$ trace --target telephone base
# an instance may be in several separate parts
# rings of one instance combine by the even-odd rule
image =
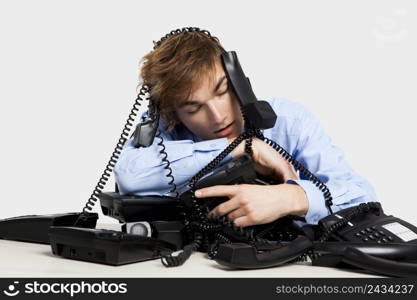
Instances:
[[[176,246],[168,242],[148,237],[133,234],[129,234],[118,231],[103,229],[94,229],[71,227],[51,227],[49,231],[51,246],[53,254],[66,258],[117,266],[132,263],[155,259],[176,250]]]
[[[29,215],[16,217],[0,220],[0,238],[3,239],[46,244],[49,244],[48,230],[50,226],[73,226],[81,214],[82,213],[69,213],[45,215]],[[78,221],[78,227],[95,228],[98,217],[98,213],[88,213],[87,215]]]

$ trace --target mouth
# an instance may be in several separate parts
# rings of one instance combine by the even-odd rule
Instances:
[[[217,135],[223,137],[223,136],[227,136],[233,128],[234,121],[230,123],[230,124],[223,128],[214,132]]]
[[[231,125],[232,125],[233,122],[231,122],[231,123],[227,125],[227,126],[220,129],[214,132],[214,133],[218,133],[223,130],[227,128]]]

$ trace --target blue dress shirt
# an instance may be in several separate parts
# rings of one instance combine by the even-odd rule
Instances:
[[[305,106],[290,100],[281,98],[266,99],[271,105],[278,117],[274,127],[263,131],[264,136],[277,142],[316,176],[328,186],[333,198],[333,212],[364,202],[376,201],[376,195],[371,185],[362,177],[355,173],[346,161],[342,150],[331,144],[331,140],[326,134],[321,124]],[[172,187],[168,185],[169,179],[165,176],[169,172],[164,168],[166,164],[161,161],[163,156],[160,152],[159,138],[155,138],[153,144],[146,148],[135,148],[131,139],[127,140],[114,169],[115,178],[121,194],[152,195],[168,195]],[[189,179],[204,167],[228,146],[227,137],[210,140],[201,140],[185,127],[181,125],[171,132],[164,130],[166,122],[161,118],[159,126],[178,191],[182,193],[188,188],[187,184]],[[310,181],[305,178],[300,174],[300,180],[288,180],[287,183],[297,184],[303,188],[309,201],[309,208],[305,216],[306,222],[310,224],[315,224],[329,213],[325,205],[323,193]],[[224,164],[232,159],[231,153],[221,162]]]

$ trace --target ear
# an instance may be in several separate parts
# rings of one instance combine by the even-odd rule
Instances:
[[[174,130],[177,125],[181,124],[181,122],[178,117],[176,111],[169,111],[171,112],[167,112],[164,117],[167,123],[167,131],[171,131]]]

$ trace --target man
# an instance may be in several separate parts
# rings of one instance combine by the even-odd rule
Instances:
[[[159,126],[175,181],[181,193],[187,188],[187,181],[205,166],[243,132],[244,122],[236,96],[229,85],[220,61],[220,55],[224,50],[217,39],[205,31],[187,31],[172,35],[157,43],[155,49],[144,57],[141,73],[142,81],[151,86],[150,96],[159,110],[161,118]],[[328,213],[322,192],[310,181],[300,177],[291,165],[278,152],[258,138],[254,138],[252,145],[255,168],[259,173],[274,178],[279,185],[220,185],[197,190],[196,197],[210,197],[225,196],[229,199],[212,210],[210,214],[225,215],[239,227],[268,223],[288,214],[304,216],[308,224],[315,224]],[[273,129],[262,130],[264,136],[277,142],[295,158],[327,185],[332,195],[334,212],[344,208],[364,202],[375,201],[375,194],[371,185],[351,169],[343,157],[343,152],[331,144],[319,122],[306,107],[286,99],[275,98],[267,100],[279,117]],[[151,146],[146,148],[134,148],[131,140],[127,141],[114,170],[121,194],[167,194],[171,188],[168,184],[166,165],[162,160],[161,147],[156,138]],[[244,154],[244,141],[221,162],[224,163]]]

